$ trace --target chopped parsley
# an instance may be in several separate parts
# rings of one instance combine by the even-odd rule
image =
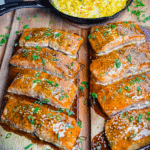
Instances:
[[[20,17],[17,17],[17,20],[20,21]]]
[[[70,124],[66,124],[66,127],[68,128],[72,128],[74,127]]]
[[[10,137],[12,134],[13,133],[8,133],[5,138],[6,139],[10,138]]]
[[[126,97],[133,98],[129,95],[126,95]]]
[[[42,74],[39,72],[37,73],[36,73],[35,77],[38,77]]]
[[[56,116],[54,114],[50,113],[48,113],[47,116],[51,118],[54,118]]]
[[[59,141],[59,132],[57,136],[57,137]]]
[[[29,28],[28,25],[24,25],[23,28],[24,29],[28,29]]]
[[[35,60],[39,59],[41,57],[38,55],[32,55],[30,59]]]
[[[144,4],[143,4],[142,0],[134,0],[133,3],[137,4],[134,6],[135,8],[141,6],[142,6],[142,7],[146,5]]]
[[[59,32],[55,34],[55,37],[60,37],[61,36],[61,32],[60,34]]]
[[[55,58],[53,59],[52,60],[52,61],[56,61],[60,60]]]
[[[129,118],[129,122],[130,120],[131,122],[135,119],[134,118],[133,116],[129,116],[128,120]]]
[[[137,119],[140,124],[141,122],[141,120],[143,116],[143,114],[139,114],[141,115],[138,115]]]
[[[71,65],[72,67],[74,64],[74,60]]]
[[[137,134],[133,134],[128,138],[130,139],[134,138],[136,135]]]
[[[45,60],[46,59],[42,58],[42,65],[45,66]]]
[[[117,25],[111,25],[111,26],[113,30],[116,26]]]
[[[34,18],[38,17],[38,14],[34,15],[33,19]]]
[[[32,82],[34,83],[41,83],[43,81],[39,79],[37,79]]]
[[[84,89],[84,87],[79,85],[79,88],[82,93]]]
[[[9,26],[6,26],[6,29],[10,29]]]
[[[19,31],[16,31],[15,34],[19,34]]]
[[[150,117],[150,112],[148,112],[147,113]]]
[[[59,115],[57,115],[56,118],[58,121],[61,121],[61,116]]]
[[[26,36],[25,39],[28,40],[30,39],[30,36]]]
[[[96,32],[100,31],[98,30],[100,29],[95,29]]]
[[[94,38],[96,37],[91,34],[89,34],[88,39],[91,40],[89,39]]]
[[[50,101],[47,99],[43,99],[42,102],[44,104],[46,104]]]
[[[71,110],[67,109],[66,109],[65,109],[68,115],[68,116],[76,114]]]
[[[130,54],[126,57],[127,59],[130,63],[131,64],[132,63],[131,59],[131,55]]]
[[[111,32],[107,31],[106,32],[105,31],[103,35],[106,36]]]
[[[82,122],[77,122],[78,125],[81,129],[82,127]]]
[[[92,96],[94,99],[98,97],[96,93],[92,93]]]
[[[127,91],[129,91],[129,86],[126,86],[124,89]]]
[[[119,58],[115,60],[116,68],[120,68],[121,64],[120,60],[119,59]]]
[[[122,88],[120,88],[119,90],[118,88],[118,93],[121,93],[122,92]]]
[[[141,75],[141,77],[146,78],[146,76],[145,75]]]
[[[81,84],[84,84],[87,89],[88,87],[88,82],[84,81],[85,82],[81,82]]]
[[[78,41],[82,40],[82,38],[79,38]]]
[[[123,21],[124,23],[128,24],[128,21]]]
[[[150,117],[145,119],[149,120],[147,121],[150,121]]]
[[[138,95],[142,95],[142,91],[140,87],[141,86],[137,86],[137,89]]]
[[[34,109],[34,113],[37,113],[39,109],[39,107],[37,107]]]
[[[127,111],[126,111],[122,113],[122,118],[126,118],[127,116]]]
[[[32,143],[30,144],[25,147],[25,149],[28,149],[34,144]]]
[[[33,118],[30,114],[28,117],[29,122],[30,120],[31,125],[34,125],[35,123],[35,121],[33,121]]]

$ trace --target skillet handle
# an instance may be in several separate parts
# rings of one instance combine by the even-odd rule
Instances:
[[[45,6],[44,5],[39,2],[41,1],[20,1],[22,2],[18,2],[8,3],[0,6],[0,16],[2,16],[4,14],[13,10],[24,8],[44,8]]]

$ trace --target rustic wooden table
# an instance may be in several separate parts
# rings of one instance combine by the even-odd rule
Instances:
[[[6,90],[6,85],[8,80],[9,70],[10,68],[9,61],[15,48],[14,45],[20,34],[23,29],[24,24],[30,27],[46,27],[60,29],[64,29],[65,31],[74,32],[78,34],[84,38],[84,42],[78,54],[78,62],[86,66],[79,72],[79,85],[83,81],[89,81],[89,52],[89,44],[87,41],[90,26],[94,25],[80,25],[72,23],[63,19],[57,15],[50,9],[32,8],[25,8],[17,10],[7,13],[0,17],[0,34],[3,35],[10,33],[10,36],[7,42],[0,46],[0,104],[1,107],[3,97]],[[83,92],[79,94],[79,117],[82,121],[82,130],[80,136],[83,136],[87,138],[83,143],[83,150],[89,150],[91,146],[91,141],[93,137],[102,131],[104,123],[104,118],[100,116],[95,112],[93,108],[88,107],[87,101],[88,97],[89,89],[85,88]],[[7,135],[8,131],[0,126],[0,149],[15,150],[22,150],[27,145],[32,142],[25,137],[12,132],[12,137],[6,140],[5,137]],[[120,15],[116,18],[110,21],[100,24],[96,25],[101,25],[105,24],[109,22],[119,21],[123,20],[124,21],[130,21],[128,20],[134,21],[138,24],[142,26],[143,25],[150,28],[150,20],[145,23],[138,21],[135,15],[131,14],[131,10],[135,7],[131,5],[129,13],[127,10]],[[39,149],[45,150],[46,149],[50,149],[50,146],[47,144],[33,143],[32,149],[38,150]],[[142,9],[146,9],[145,16],[150,16],[150,0],[142,0],[147,5]],[[20,32],[19,35],[15,34],[16,30]],[[18,16],[21,20],[16,20]],[[34,17],[37,13],[38,15],[36,18]],[[8,30],[7,25],[9,28]]]

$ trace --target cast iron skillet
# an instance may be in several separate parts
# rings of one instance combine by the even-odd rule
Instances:
[[[126,9],[127,9],[128,6],[130,6],[133,0],[128,0],[125,8],[123,9],[119,12],[109,17],[93,18],[80,18],[67,15],[61,12],[55,8],[52,4],[51,0],[42,0],[38,1],[30,1],[16,2],[10,3],[3,5],[0,6],[0,16],[4,14],[13,10],[24,8],[50,8],[57,13],[63,17],[75,23],[82,24],[90,24],[99,23],[112,19],[116,17]]]

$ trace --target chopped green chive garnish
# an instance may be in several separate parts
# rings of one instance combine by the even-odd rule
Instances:
[[[98,97],[96,93],[92,93],[92,97],[95,98],[97,98]]]
[[[57,115],[56,118],[58,121],[61,121],[61,116],[59,115]]]
[[[45,32],[46,37],[47,36],[51,36],[53,34]]]
[[[129,118],[129,121],[133,122],[132,121],[134,120],[133,116],[129,116],[128,120]]]
[[[65,109],[68,115],[68,116],[76,114],[71,110],[67,109],[66,109]]]
[[[126,95],[127,97],[132,98],[130,95]]]
[[[88,39],[94,38],[93,37],[93,35],[91,34],[89,34]]]
[[[55,58],[53,59],[52,60],[52,61],[56,61],[60,60]]]
[[[127,57],[127,60],[131,63],[129,64],[133,63],[131,61],[131,57],[130,53]]]
[[[81,136],[80,135],[79,140],[84,141],[88,138],[84,136]]]
[[[85,82],[81,82],[81,84],[84,84],[87,89],[88,87],[88,82],[84,81]]]
[[[28,40],[30,39],[30,36],[26,36],[25,39]]]
[[[70,124],[66,124],[66,127],[71,128],[72,128],[74,127]]]
[[[46,59],[42,58],[42,65],[45,66],[45,60]]]
[[[141,115],[138,115],[137,119],[140,124],[141,122],[141,120],[143,116],[143,114],[139,114]]]
[[[105,31],[103,35],[106,36],[111,32],[107,31],[106,32]]]
[[[58,141],[59,139],[59,132],[58,134]]]
[[[150,121],[150,117],[145,119],[149,120],[147,121]]]
[[[130,27],[133,28],[135,27],[135,24],[130,24]]]
[[[38,55],[32,55],[30,59],[35,60],[39,59],[41,57]]]
[[[77,122],[78,125],[81,129],[82,127],[82,122]]]
[[[35,76],[38,77],[42,74],[39,72],[38,73],[37,72]]]
[[[116,68],[120,68],[121,64],[120,60],[119,59],[119,58],[115,60]]]
[[[37,107],[34,109],[34,113],[37,113],[39,109],[39,107]]]
[[[150,117],[150,112],[148,112],[147,113]]]
[[[34,18],[38,17],[38,14],[34,15],[33,19]]]
[[[135,137],[137,135],[135,134],[132,135],[128,138],[131,139]]]
[[[34,20],[37,22],[39,22],[39,19]]]
[[[38,79],[37,79],[32,82],[34,83],[39,83],[43,81],[39,79]]]
[[[35,121],[33,121],[33,118],[30,114],[28,117],[29,122],[30,120],[31,125],[34,125],[35,123]]]
[[[48,113],[47,116],[51,118],[54,118],[56,116],[54,114],[50,113]]]
[[[97,32],[100,30],[96,29],[94,30]]]
[[[140,87],[141,86],[137,86],[137,89],[138,95],[142,95],[142,91]]]
[[[84,87],[79,85],[79,89],[80,89],[82,93],[84,89]]]
[[[12,133],[8,133],[5,138],[6,139],[10,138],[10,137]]]
[[[145,75],[141,75],[141,77],[146,78],[146,76]]]
[[[28,149],[34,144],[32,143],[30,144],[25,147],[25,149]]]
[[[126,86],[124,89],[127,91],[129,91],[129,86]]]
[[[83,39],[81,38],[78,39],[79,41]]]
[[[126,111],[122,113],[122,118],[126,118],[127,116],[127,112]]]
[[[17,17],[17,20],[20,20],[20,17]]]
[[[9,29],[9,26],[6,26],[7,29]]]
[[[109,142],[109,146],[113,146],[114,144],[114,142]]]
[[[71,65],[72,67],[74,64],[74,60]]]
[[[43,99],[42,102],[44,104],[46,104],[50,101],[47,99]]]
[[[27,29],[28,27],[28,25],[24,25],[23,28],[23,29]]]
[[[61,36],[61,32],[60,34],[59,32],[55,34],[55,37],[60,37]]]
[[[118,92],[121,93],[122,92],[122,88],[118,89]]]
[[[128,24],[128,21],[123,21],[124,23]]]
[[[55,22],[51,21],[50,24],[53,24]]]
[[[111,26],[113,30],[116,26],[117,25],[111,25]]]
[[[15,34],[19,34],[19,31],[16,31]]]

